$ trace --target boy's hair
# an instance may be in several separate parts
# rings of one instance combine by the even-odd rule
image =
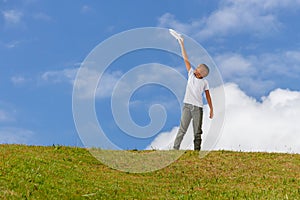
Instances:
[[[209,70],[210,71],[208,66],[205,64],[199,64],[197,68],[198,68],[205,71],[205,74],[203,74],[203,77],[205,77],[209,74]]]

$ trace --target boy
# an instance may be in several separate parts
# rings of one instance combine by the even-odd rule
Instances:
[[[209,90],[209,86],[207,80],[203,78],[209,74],[209,68],[204,64],[200,64],[194,71],[192,68],[187,56],[186,50],[185,50],[183,38],[180,36],[178,40],[180,45],[185,64],[188,74],[188,80],[184,99],[183,104],[184,102],[180,124],[180,127],[177,134],[174,144],[174,149],[178,150],[185,134],[187,130],[191,120],[193,119],[194,141],[194,150],[200,151],[202,139],[201,140],[202,128],[203,106],[202,93],[205,92],[206,98],[210,109],[210,113],[209,117],[213,119],[213,109],[212,102]]]

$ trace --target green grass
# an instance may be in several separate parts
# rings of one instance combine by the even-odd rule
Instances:
[[[85,149],[81,148],[57,146],[53,147],[45,147],[14,145],[0,145],[0,199],[254,199],[300,199],[300,154],[252,153],[221,151],[210,152],[206,157],[200,159],[197,152],[187,151],[176,161],[167,167],[154,172],[136,174],[117,171],[102,164],[97,160]]]

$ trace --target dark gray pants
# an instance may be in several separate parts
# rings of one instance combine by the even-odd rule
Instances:
[[[202,140],[201,137],[202,131],[202,127],[203,109],[200,107],[194,106],[190,104],[184,104],[181,118],[180,125],[174,144],[174,149],[178,150],[183,139],[184,135],[185,135],[191,120],[193,119],[194,142],[194,150],[200,150],[201,148],[201,144]]]

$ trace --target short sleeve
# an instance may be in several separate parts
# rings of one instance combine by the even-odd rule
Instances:
[[[205,78],[204,82],[205,81],[204,87],[204,91],[207,90],[209,90],[209,84],[207,80]]]
[[[188,76],[191,76],[192,75],[194,70],[193,70],[192,66],[188,72]]]

